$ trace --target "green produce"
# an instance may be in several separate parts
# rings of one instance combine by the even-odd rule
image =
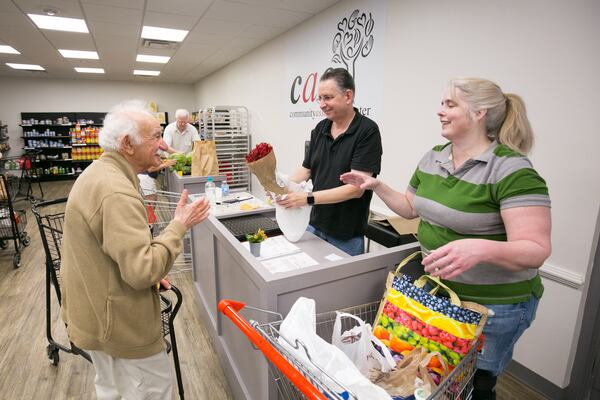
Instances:
[[[172,171],[181,171],[185,174],[190,174],[191,172],[192,157],[192,153],[185,154],[181,153],[176,153],[169,155],[169,159],[175,160],[176,162],[171,168]]]

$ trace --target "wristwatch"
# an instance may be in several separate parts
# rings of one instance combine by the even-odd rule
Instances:
[[[307,204],[309,205],[313,205],[315,201],[314,197],[312,192],[308,192],[307,195]]]

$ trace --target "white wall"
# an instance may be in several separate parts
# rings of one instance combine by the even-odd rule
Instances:
[[[600,148],[600,138],[597,127],[600,57],[598,45],[600,2],[589,0],[562,1],[558,0],[503,1],[458,0],[453,2],[409,0],[397,1],[385,1],[386,16],[375,15],[376,21],[385,21],[385,67],[383,96],[385,107],[377,120],[381,128],[384,150],[381,178],[397,188],[404,188],[422,154],[434,144],[444,142],[439,133],[439,123],[435,114],[447,80],[456,76],[479,76],[495,80],[507,92],[517,92],[525,99],[537,142],[531,158],[536,168],[548,182],[553,206],[553,254],[542,269],[558,276],[565,276],[574,282],[584,282],[588,276],[595,243],[593,239],[600,201],[600,185],[596,174],[599,166],[594,150]],[[197,103],[200,107],[222,104],[246,105],[250,111],[253,142],[268,141],[275,146],[280,171],[289,172],[301,164],[304,143],[317,121],[288,119],[290,79],[286,74],[284,66],[293,44],[322,33],[323,40],[330,40],[330,26],[325,24],[333,14],[344,17],[355,8],[368,10],[372,1],[342,1],[310,20],[197,83],[196,88]],[[568,384],[581,318],[577,311],[585,298],[585,284],[573,287],[545,279],[546,291],[533,326],[517,345],[514,359],[562,388]],[[382,206],[377,198],[373,206]]]
[[[23,141],[19,138],[23,133],[18,125],[21,120],[20,112],[105,112],[122,100],[137,99],[156,102],[159,110],[169,112],[169,121],[174,121],[175,110],[179,108],[188,108],[190,112],[196,109],[196,102],[193,85],[178,84],[123,82],[118,82],[87,80],[68,80],[12,78],[0,77],[0,120],[8,126],[11,149],[10,156],[22,154]]]

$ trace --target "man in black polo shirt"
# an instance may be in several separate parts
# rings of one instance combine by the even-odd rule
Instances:
[[[352,76],[343,68],[328,68],[321,77],[319,87],[319,97],[320,107],[327,118],[319,122],[311,134],[310,146],[301,168],[289,178],[295,182],[302,182],[312,177],[313,193],[290,193],[278,199],[277,203],[287,208],[299,207],[309,204],[313,206],[308,230],[351,255],[358,255],[364,253],[364,234],[367,224],[372,191],[364,191],[351,185],[342,184],[339,176],[349,170],[374,177],[380,172],[382,149],[380,133],[376,123],[358,112],[353,106],[355,88]]]

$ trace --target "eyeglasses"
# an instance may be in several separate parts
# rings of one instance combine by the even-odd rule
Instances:
[[[339,95],[344,95],[350,89],[345,89],[347,90],[344,90],[335,95],[327,95],[317,97],[319,102],[325,101],[323,102],[328,102],[332,100]]]

